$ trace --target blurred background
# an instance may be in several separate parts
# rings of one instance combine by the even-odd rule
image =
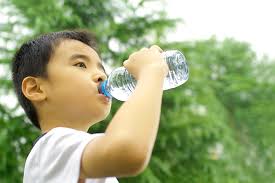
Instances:
[[[275,136],[275,59],[274,49],[275,37],[273,1],[269,0],[240,1],[210,0],[206,1],[198,0],[189,1],[185,0],[42,0],[0,0],[0,183],[22,183],[24,165],[26,158],[32,147],[32,143],[41,133],[32,126],[19,105],[13,91],[11,80],[10,63],[14,53],[24,41],[44,33],[82,27],[96,33],[105,67],[109,73],[114,67],[119,67],[129,54],[143,47],[148,47],[153,44],[159,44],[164,50],[171,49],[177,49],[183,52],[187,59],[190,73],[189,80],[183,85],[172,90],[165,91],[163,97],[161,120],[158,135],[149,165],[142,174],[135,177],[119,178],[119,182],[144,183],[257,183],[270,183],[275,182],[275,149],[273,140]],[[91,128],[90,133],[104,132],[108,124],[117,110],[121,106],[121,102],[114,100],[112,110],[107,119]]]

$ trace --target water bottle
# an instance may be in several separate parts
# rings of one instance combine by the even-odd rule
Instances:
[[[103,81],[98,87],[99,93],[104,94],[106,97],[111,98],[113,97],[121,101],[126,101],[130,96],[134,90],[137,82],[135,78],[123,67],[119,67],[111,72],[107,80]],[[163,90],[167,90],[181,85],[187,81],[189,76],[188,66],[187,65],[186,60],[184,56],[180,51],[176,50],[167,50],[169,51],[161,52],[169,68],[168,74],[164,80]]]

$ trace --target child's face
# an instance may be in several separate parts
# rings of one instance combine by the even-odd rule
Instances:
[[[79,41],[73,40],[64,40],[59,44],[49,62],[47,68],[49,80],[48,78],[46,86],[47,100],[46,98],[47,113],[51,114],[52,120],[58,120],[63,121],[66,123],[78,123],[78,125],[91,125],[106,118],[110,111],[111,107],[111,101],[107,101],[105,97],[98,93],[98,86],[101,81],[108,79],[102,67],[101,69],[101,61],[95,50]]]

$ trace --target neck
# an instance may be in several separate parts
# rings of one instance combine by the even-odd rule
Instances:
[[[71,128],[77,130],[81,131],[86,132],[89,130],[90,126],[90,124],[83,125],[80,123],[76,123],[78,122],[74,123],[78,125],[74,125],[71,123],[65,123],[59,122],[55,122],[51,120],[52,121],[40,121],[41,132],[44,133],[48,132],[49,131],[54,128],[59,127]]]

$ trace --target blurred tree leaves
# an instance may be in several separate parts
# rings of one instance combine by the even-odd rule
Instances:
[[[12,94],[12,89],[10,73],[8,67],[13,54],[23,41],[43,33],[67,29],[82,28],[89,29],[96,34],[103,60],[111,67],[119,66],[133,51],[156,43],[165,49],[177,49],[182,51],[186,56],[190,70],[189,81],[180,87],[164,92],[160,127],[150,164],[143,173],[136,177],[120,178],[119,182],[140,182],[144,183],[171,182],[181,182],[196,183],[201,182],[218,183],[222,182],[235,183],[271,182],[275,179],[274,155],[274,147],[273,143],[275,88],[274,84],[275,62],[265,57],[259,60],[248,44],[229,39],[222,41],[217,41],[214,37],[208,40],[193,42],[178,42],[168,43],[165,36],[168,30],[172,30],[181,20],[167,18],[163,5],[161,1],[139,0],[141,1],[113,0],[62,0],[58,1],[50,0],[39,1],[29,0],[1,0],[2,11],[6,16],[8,22],[0,24],[0,70],[0,90],[0,182],[22,182],[22,177],[24,162],[32,146],[33,140],[39,135],[39,131],[30,125],[18,104],[10,107],[2,101],[4,96]],[[107,119],[91,128],[90,132],[103,132],[114,114],[122,103],[114,100],[112,110]]]

